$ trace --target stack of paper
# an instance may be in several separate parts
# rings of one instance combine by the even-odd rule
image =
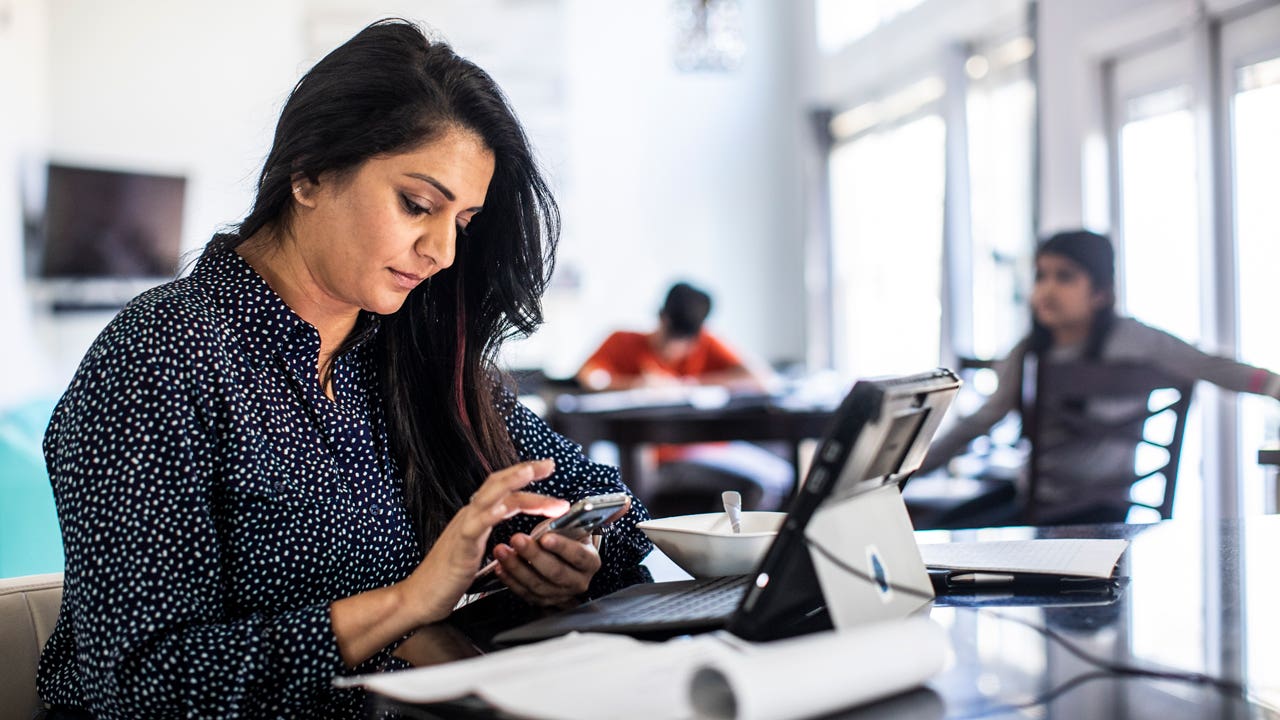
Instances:
[[[893,695],[921,684],[942,669],[950,652],[946,631],[928,619],[916,618],[874,624],[842,632],[827,632],[765,644],[746,643],[722,632],[663,643],[648,643],[617,635],[579,634],[444,665],[393,673],[337,679],[339,686],[362,685],[372,691],[409,703],[431,703],[476,696],[503,712],[521,717],[594,720],[598,718],[716,718],[749,720],[813,717]]]
[[[1110,577],[1128,542],[1121,539],[1037,539],[1020,541],[955,542],[919,545],[921,556],[926,567],[981,572],[1024,573],[1104,579]]]

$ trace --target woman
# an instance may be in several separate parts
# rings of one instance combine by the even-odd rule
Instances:
[[[416,628],[447,617],[491,552],[501,581],[529,605],[558,606],[613,588],[650,548],[634,524],[647,516],[637,503],[610,529],[600,554],[592,543],[550,534],[533,543],[527,534],[541,516],[555,516],[577,497],[624,490],[614,469],[590,464],[575,445],[552,433],[495,381],[494,356],[503,338],[536,328],[559,226],[556,206],[532,159],[524,133],[490,76],[408,23],[387,20],[370,26],[320,61],[294,88],[281,116],[251,212],[232,234],[215,236],[189,276],[151,291],[131,302],[94,343],[55,413],[44,442],[68,556],[62,613],[40,662],[39,693],[58,712],[86,711],[91,717],[351,717],[359,712],[360,696],[330,689],[334,675],[386,668],[397,643]]]
[[[1021,408],[1022,373],[1029,355],[1049,364],[1080,359],[1148,363],[1186,381],[1206,380],[1227,389],[1280,397],[1280,375],[1224,358],[1209,355],[1172,335],[1115,313],[1114,252],[1108,237],[1077,230],[1054,235],[1038,247],[1035,258],[1035,280],[1030,302],[1033,313],[1032,331],[997,368],[999,386],[986,403],[933,443],[920,471],[936,469],[966,448],[971,440],[987,432],[1010,411]],[[1053,524],[1123,522],[1127,514],[1129,487],[1133,480],[1134,444],[1118,437],[1111,441],[1072,437],[1071,426],[1058,417],[1040,417],[1040,437],[1054,436],[1058,441],[1040,451],[1040,470],[1035,501],[1037,522]],[[972,521],[976,524],[999,524],[1017,519],[1019,507],[1009,507]],[[1099,402],[1084,409],[1096,417],[1118,409]]]

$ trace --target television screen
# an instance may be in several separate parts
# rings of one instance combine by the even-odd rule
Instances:
[[[39,266],[39,276],[46,278],[86,279],[97,278],[154,278],[171,277],[177,273],[180,249],[183,206],[186,180],[181,177],[101,170],[50,164],[48,168],[44,230]]]

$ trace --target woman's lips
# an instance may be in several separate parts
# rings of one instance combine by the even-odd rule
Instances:
[[[425,279],[425,277],[399,271],[394,269],[389,269],[397,285],[406,290],[412,290]]]

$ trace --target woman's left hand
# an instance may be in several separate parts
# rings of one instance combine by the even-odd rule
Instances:
[[[548,532],[536,541],[521,532],[513,536],[510,545],[500,544],[495,547],[494,555],[499,561],[496,571],[500,579],[515,593],[531,604],[546,607],[573,604],[577,602],[577,597],[586,591],[591,579],[601,566],[601,560],[589,536],[579,540]]]
[[[547,533],[535,540],[523,532],[512,536],[510,545],[500,544],[495,547],[494,556],[499,563],[496,569],[499,578],[515,593],[531,604],[544,607],[563,606],[577,604],[579,596],[587,591],[590,581],[601,566],[601,559],[591,534],[580,538],[573,538],[555,533]],[[610,518],[609,523],[625,514],[631,505],[629,499],[627,504]]]

